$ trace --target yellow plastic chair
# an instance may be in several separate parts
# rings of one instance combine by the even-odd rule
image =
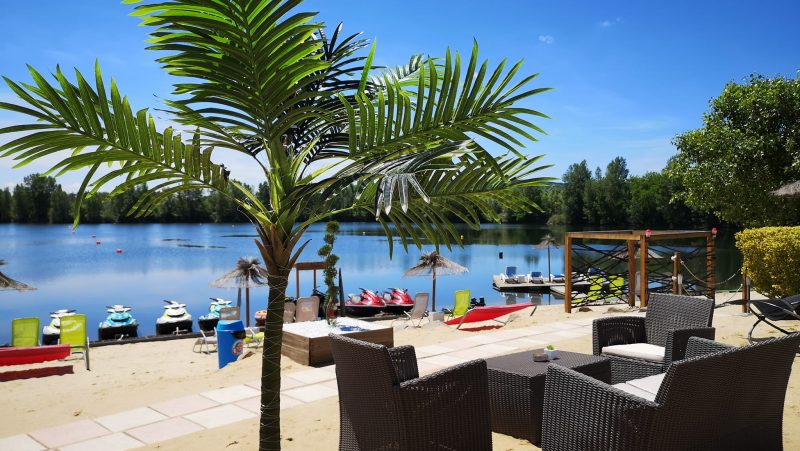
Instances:
[[[609,276],[609,290],[611,295],[616,296],[621,298],[623,295],[623,290],[625,283],[625,279],[621,276]]]
[[[246,335],[244,341],[248,347],[258,347],[262,346],[264,339],[264,332],[260,331],[259,327],[250,327],[245,329]]]
[[[455,296],[454,307],[452,311],[445,309],[444,310],[448,317],[459,317],[465,314],[469,310],[470,304],[470,290],[459,290],[455,292]]]
[[[25,318],[17,318],[12,320],[12,347],[34,347],[39,345],[39,332],[40,322],[39,318],[33,317],[29,317]]]
[[[84,358],[86,369],[90,371],[89,350],[89,343],[86,330],[86,314],[76,314],[78,315],[65,316],[60,318],[60,344],[70,344],[72,351],[82,353]]]

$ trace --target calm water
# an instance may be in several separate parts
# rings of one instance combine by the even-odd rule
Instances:
[[[233,268],[239,256],[257,255],[252,227],[246,224],[184,225],[81,225],[74,233],[66,226],[0,225],[0,258],[9,262],[1,270],[10,277],[35,286],[39,290],[30,292],[0,291],[0,343],[10,342],[10,325],[12,317],[39,316],[43,325],[49,323],[49,312],[59,308],[73,308],[88,315],[91,337],[96,339],[96,325],[106,317],[104,305],[123,304],[133,307],[132,313],[139,321],[139,335],[154,335],[155,319],[162,314],[163,299],[173,299],[185,303],[195,319],[207,311],[209,296],[236,300],[236,290],[209,288],[208,283]],[[549,295],[504,295],[491,289],[491,275],[515,264],[522,271],[547,271],[547,250],[533,247],[546,233],[552,233],[562,243],[564,229],[522,225],[485,225],[479,233],[463,228],[466,246],[441,253],[470,270],[467,275],[442,277],[437,280],[437,308],[452,306],[454,290],[468,288],[474,297],[484,296],[490,304],[522,302],[557,303],[564,301]],[[419,277],[402,278],[404,270],[416,264],[421,252],[413,247],[405,254],[398,239],[395,243],[395,256],[389,259],[387,242],[379,225],[370,223],[343,224],[333,251],[340,256],[345,293],[358,292],[359,286],[380,291],[392,286],[406,287],[412,292],[431,290],[431,279]],[[726,279],[740,266],[741,258],[733,246],[732,238],[722,233],[717,240],[717,280]],[[301,261],[318,261],[316,251],[322,244],[324,225],[314,225],[305,236],[311,240]],[[266,306],[267,288],[251,290],[251,310]],[[552,272],[563,273],[563,249],[551,249]],[[312,290],[312,272],[302,272],[300,291],[303,296]],[[292,273],[287,294],[294,296],[297,291]],[[736,278],[729,285],[735,288],[739,284]],[[322,285],[322,274],[318,272],[318,283]]]

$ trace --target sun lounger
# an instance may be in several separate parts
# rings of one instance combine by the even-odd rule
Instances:
[[[758,324],[762,322],[787,335],[793,333],[774,324],[773,321],[800,321],[800,316],[798,312],[800,309],[800,295],[795,295],[784,298],[763,300],[749,300],[750,311],[756,316],[757,320],[752,327],[748,335],[748,339],[750,343],[754,342],[752,334]]]
[[[0,348],[0,366],[4,366],[30,364],[63,359],[69,356],[71,352],[70,345],[66,344],[60,345],[25,347]]]
[[[479,307],[475,307],[466,311],[464,315],[445,321],[444,324],[449,325],[453,325],[458,324],[457,329],[459,329],[463,324],[470,323],[488,321],[494,321],[505,325],[509,321],[501,321],[496,318],[498,318],[520,310],[529,307],[533,306],[535,311],[536,306],[532,304],[514,304],[510,305],[489,306]]]
[[[217,350],[217,342],[216,329],[212,329],[211,331],[204,331],[201,327],[200,331],[202,336],[197,338],[194,343],[193,352],[203,352],[207,354]],[[205,351],[202,350],[205,346]],[[213,345],[213,351],[211,348]]]
[[[39,329],[40,323],[39,318],[33,317],[27,318],[18,318],[12,320],[12,347],[34,347],[39,345],[38,336],[39,338]]]
[[[410,312],[403,312],[406,316],[397,320],[404,320],[407,328],[409,321],[413,327],[420,327],[422,320],[427,318],[430,323],[430,320],[427,309],[429,300],[429,293],[416,293],[414,299],[414,306]],[[417,324],[414,324],[415,320]]]
[[[517,267],[515,266],[508,266],[505,271],[505,275],[509,278],[515,278],[517,274]]]

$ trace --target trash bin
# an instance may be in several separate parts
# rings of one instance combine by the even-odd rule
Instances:
[[[245,329],[242,320],[220,320],[217,325],[218,357],[219,368],[223,368],[227,364],[237,360],[242,353],[244,348]]]

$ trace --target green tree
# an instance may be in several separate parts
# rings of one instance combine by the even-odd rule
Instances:
[[[72,203],[70,202],[69,195],[62,190],[61,185],[57,184],[50,197],[50,204],[48,212],[49,224],[60,224],[71,223],[73,220],[73,216],[71,212]]]
[[[10,190],[7,188],[0,190],[0,223],[8,223],[13,221],[13,201]]]
[[[25,185],[17,184],[13,190],[13,213],[14,221],[20,223],[27,223],[31,222],[31,212],[33,211],[33,207],[30,194],[30,191]]]
[[[599,198],[601,217],[599,218],[601,224],[614,225],[623,225],[628,224],[627,211],[630,200],[628,177],[629,173],[625,159],[621,157],[615,157],[608,165],[604,176],[599,184]]]
[[[193,131],[188,138],[171,128],[160,130],[147,110],[134,110],[112,80],[109,89],[97,66],[92,86],[78,71],[72,81],[56,68],[54,85],[31,68],[32,84],[7,82],[22,104],[0,103],[0,107],[30,116],[30,122],[0,130],[0,134],[14,132],[23,135],[0,148],[7,157],[35,159],[63,152],[54,171],[85,171],[85,180],[76,197],[77,212],[83,199],[110,183],[119,183],[109,194],[117,197],[147,182],[130,211],[136,215],[149,214],[174,193],[203,189],[226,193],[230,185],[248,199],[235,201],[257,228],[256,244],[268,270],[269,295],[262,363],[260,450],[280,448],[280,371],[283,306],[290,271],[307,243],[300,242],[309,225],[348,210],[369,211],[383,227],[392,253],[394,229],[405,246],[461,244],[460,236],[447,217],[455,215],[474,228],[480,227],[480,212],[493,200],[511,211],[534,209],[534,203],[512,195],[514,188],[539,185],[546,179],[537,177],[536,158],[525,158],[517,150],[540,129],[529,121],[532,116],[544,116],[518,102],[547,89],[527,87],[536,75],[516,78],[521,62],[507,69],[505,61],[493,68],[480,60],[476,44],[464,68],[459,55],[446,51],[442,59],[411,58],[409,64],[390,70],[373,70],[375,43],[366,55],[359,52],[370,43],[353,36],[341,36],[341,25],[329,34],[313,14],[294,10],[300,0],[244,0],[217,2],[175,1],[137,6],[135,13],[154,29],[150,49],[166,52],[158,60],[168,73],[180,77],[175,85],[176,100],[166,101],[177,123]],[[263,170],[268,195],[266,203],[229,177],[229,170],[213,161],[221,148],[251,157],[253,165]],[[337,193],[353,184],[358,192],[355,202],[339,211],[332,208]],[[495,157],[469,137],[477,135],[510,151]],[[96,173],[111,162],[111,172]]]
[[[591,173],[585,160],[580,162],[570,165],[562,178],[564,185],[563,189],[564,219],[566,223],[578,225],[586,222],[584,201],[586,194],[586,186],[591,182]]]
[[[24,184],[28,190],[30,197],[31,205],[29,215],[29,222],[36,223],[49,223],[49,219],[50,199],[56,188],[57,183],[53,177],[43,176],[39,174],[32,174],[24,178]]]
[[[781,77],[769,78],[754,75],[742,84],[728,83],[721,94],[710,102],[710,111],[704,114],[702,128],[678,135],[673,141],[679,152],[669,166],[669,174],[684,186],[684,190],[678,194],[689,206],[714,213],[722,220],[749,226],[792,224],[800,224],[800,200],[777,198],[769,193],[786,183],[800,180],[800,78],[790,79]]]

